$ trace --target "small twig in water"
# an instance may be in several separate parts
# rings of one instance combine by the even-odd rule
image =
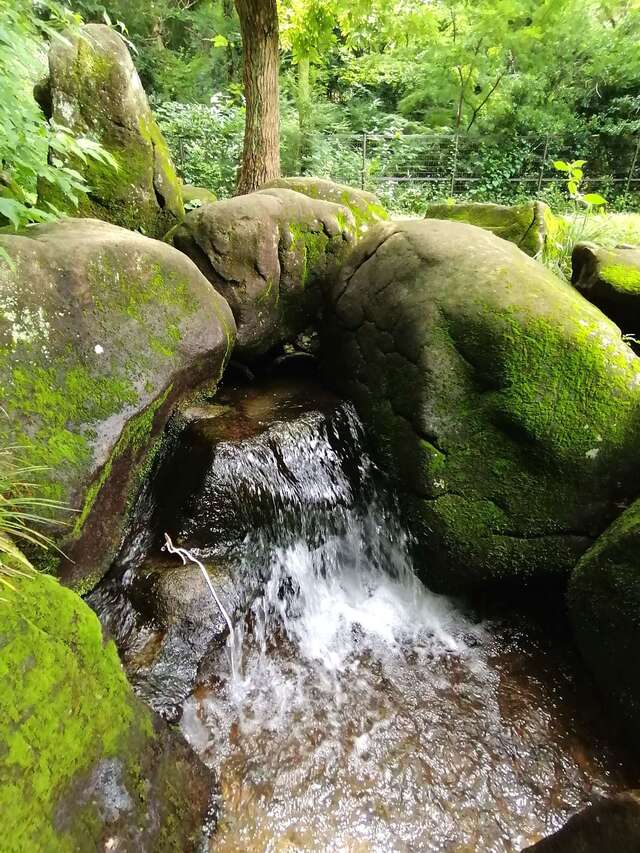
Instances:
[[[234,632],[233,624],[227,611],[218,596],[215,590],[205,567],[191,552],[186,549],[174,546],[169,535],[165,531],[165,544],[161,550],[166,550],[171,554],[177,554],[182,560],[184,566],[189,562],[196,564],[200,569],[208,586],[213,598],[225,620],[229,629],[230,636],[232,639]]]

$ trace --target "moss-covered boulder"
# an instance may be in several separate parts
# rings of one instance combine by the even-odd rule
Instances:
[[[591,302],[597,306],[625,332],[640,338],[640,247],[628,247],[607,248],[583,241],[575,246],[572,256],[572,284]]]
[[[416,530],[427,578],[442,589],[454,590],[490,580],[566,572],[619,511],[618,502],[637,489],[640,439],[640,361],[622,340],[618,329],[570,286],[512,245],[481,229],[455,222],[426,220],[380,225],[359,243],[345,264],[331,297],[323,340],[325,377],[354,401],[372,432],[379,459],[394,475]]]
[[[62,222],[32,227],[23,235],[0,235],[0,247],[12,261],[0,260],[0,446],[18,445],[27,463],[47,467],[40,474],[51,497],[67,502],[79,511],[65,537],[64,577],[67,581],[97,580],[109,563],[117,545],[128,500],[158,443],[158,436],[178,398],[204,381],[216,384],[234,342],[235,325],[227,304],[212,288],[189,259],[166,244],[94,219],[69,219]]]
[[[8,853],[43,851],[136,850],[151,853],[195,850],[210,800],[212,777],[180,737],[174,734],[135,697],[125,677],[113,642],[105,643],[97,617],[79,596],[45,575],[18,581],[16,591],[3,589],[0,605],[0,807],[3,834],[2,849]]]
[[[448,220],[462,222],[480,227],[514,244],[531,256],[541,255],[545,250],[552,252],[553,242],[558,235],[561,225],[547,205],[539,201],[534,201],[512,206],[489,203],[475,203],[469,202],[449,204],[445,203],[428,205],[425,218]]]
[[[198,206],[207,203],[212,203],[218,200],[214,192],[206,188],[185,184],[182,187],[182,195],[183,201],[186,206]]]
[[[213,285],[229,302],[237,323],[237,355],[249,359],[259,357],[278,345],[291,340],[317,318],[322,304],[322,287],[334,279],[354,240],[355,222],[348,208],[285,189],[270,189],[203,206],[191,211],[174,235],[174,244],[192,258]]]
[[[375,194],[363,190],[324,179],[304,176],[277,179],[266,184],[264,188],[281,188],[293,190],[314,199],[328,201],[348,207],[354,217],[358,237],[362,236],[372,226],[389,218],[389,215]]]
[[[640,501],[636,501],[611,526],[582,558],[573,572],[569,587],[570,614],[579,648],[594,674],[598,683],[628,727],[636,745],[640,747],[640,660],[637,653],[640,643]]]
[[[80,202],[76,215],[95,217],[156,237],[162,237],[184,214],[180,183],[176,176],[165,141],[154,119],[144,91],[125,42],[111,27],[99,24],[87,24],[74,34],[67,33],[64,40],[54,40],[49,53],[49,78],[38,87],[36,94],[48,117],[80,136],[86,136],[99,143],[113,156],[119,167],[117,171],[110,166],[91,159],[85,164],[78,161],[71,164],[83,174],[91,190]],[[41,201],[49,201],[67,212],[76,212],[48,186],[40,186]]]

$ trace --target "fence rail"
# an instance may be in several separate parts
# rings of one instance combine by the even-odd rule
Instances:
[[[358,135],[337,133],[334,138],[359,153],[361,187],[374,189],[381,184],[442,184],[451,196],[462,193],[471,185],[486,182],[486,160],[476,154],[490,146],[500,148],[501,138],[484,138],[447,134],[392,134],[365,133]],[[640,188],[640,135],[620,137],[593,136],[579,141],[563,140],[550,135],[543,137],[524,137],[505,139],[503,153],[513,148],[516,152],[511,175],[503,174],[501,180],[512,185],[523,184],[540,192],[545,186],[563,183],[563,177],[554,169],[553,162],[558,159],[571,160],[578,156],[587,160],[585,186],[594,187],[605,182],[620,187],[625,191]]]

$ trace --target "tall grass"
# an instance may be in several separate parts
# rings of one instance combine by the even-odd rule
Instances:
[[[621,244],[640,246],[640,214],[635,214],[577,213],[561,217],[562,226],[552,248],[544,258],[544,263],[567,280],[571,280],[571,259],[573,250],[577,242],[589,241],[605,247],[614,247]]]
[[[42,466],[27,465],[20,457],[21,447],[8,447],[0,450],[0,585],[14,590],[13,580],[33,576],[36,571],[23,550],[37,548],[46,550],[53,548],[58,550],[51,537],[45,531],[65,523],[60,520],[60,513],[68,510],[67,506],[42,495],[43,486],[36,482],[36,475],[46,469]]]

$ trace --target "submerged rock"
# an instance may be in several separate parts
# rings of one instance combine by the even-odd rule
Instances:
[[[640,663],[637,652],[640,642],[640,500],[636,502],[623,513],[582,558],[573,572],[569,587],[569,599],[570,613],[578,646],[592,670],[599,685],[626,726],[636,745],[640,747]]]
[[[123,514],[144,470],[158,446],[157,439],[176,401],[203,382],[217,383],[234,341],[235,324],[227,304],[210,286],[190,260],[168,245],[97,220],[70,220],[32,227],[22,235],[0,235],[0,247],[12,258],[13,268],[4,262],[0,267],[0,390],[4,415],[0,419],[1,446],[18,446],[25,463],[45,467],[39,475],[47,487],[48,496],[68,503],[79,511],[63,544],[69,559],[62,562],[65,581],[95,583],[109,566],[120,540]]]
[[[525,849],[522,853],[612,853],[640,853],[640,791],[626,791],[610,797],[601,798],[569,819],[563,827],[552,835]]]
[[[640,338],[640,247],[628,247],[607,248],[584,242],[576,244],[572,256],[572,284],[591,302],[597,306],[625,332]]]
[[[560,221],[556,219],[547,205],[539,201],[534,201],[512,206],[489,203],[481,203],[467,202],[451,204],[431,204],[427,207],[426,218],[457,221],[480,227],[516,245],[530,256],[540,255],[547,248],[552,249],[551,245],[561,226]]]
[[[97,617],[78,596],[49,577],[41,576],[17,581],[17,591],[2,589],[5,600],[0,607],[0,671],[3,685],[0,694],[0,806],[5,851],[48,850],[82,850],[191,851],[197,848],[209,804],[213,781],[209,773],[180,737],[173,733],[136,698],[126,680],[113,642],[105,643]]]
[[[498,579],[568,572],[592,541],[619,512],[618,502],[637,488],[640,435],[640,361],[622,340],[618,329],[574,290],[512,245],[483,230],[460,223],[426,220],[380,225],[359,244],[343,267],[323,334],[324,372],[330,382],[353,400],[374,435],[379,459],[394,475],[412,513],[429,582],[450,590]]]
[[[355,225],[350,211],[342,205],[308,198],[300,193],[282,189],[266,190],[203,206],[188,213],[184,223],[174,234],[174,244],[193,259],[213,285],[229,302],[238,326],[237,355],[250,359],[263,355],[275,346],[291,340],[317,318],[321,307],[323,286],[334,278],[354,239]]]
[[[139,229],[151,237],[161,237],[184,216],[180,185],[175,173],[166,143],[155,121],[125,41],[110,27],[100,24],[86,24],[76,33],[65,33],[65,39],[54,39],[49,54],[49,78],[38,87],[36,94],[48,117],[78,136],[85,136],[101,144],[116,160],[119,170],[90,158],[86,164],[75,160],[70,165],[82,173],[91,189],[81,200],[77,212],[66,199],[57,197],[51,187],[40,187],[41,200],[51,202],[66,212],[98,218],[132,229]]]
[[[362,236],[368,229],[377,223],[388,219],[389,215],[375,194],[363,190],[324,179],[304,176],[281,178],[265,184],[264,188],[281,188],[293,190],[302,193],[311,198],[333,202],[348,207],[354,217],[358,237]]]

